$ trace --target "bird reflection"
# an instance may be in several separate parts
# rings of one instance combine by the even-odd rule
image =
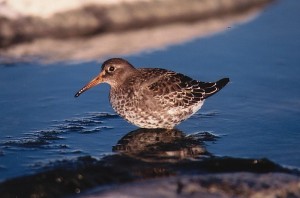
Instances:
[[[118,141],[117,145],[113,147],[113,151],[129,156],[140,159],[144,161],[161,161],[174,162],[185,159],[190,158],[196,158],[205,155],[209,155],[209,154],[203,144],[203,140],[207,140],[207,136],[213,136],[209,133],[205,132],[200,135],[194,136],[186,136],[183,132],[176,129],[145,129],[141,128],[130,132],[123,137]]]

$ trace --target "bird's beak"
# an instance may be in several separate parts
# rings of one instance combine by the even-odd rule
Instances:
[[[103,74],[102,72],[92,80],[77,92],[74,97],[78,97],[79,96],[84,92],[89,89],[103,82]]]

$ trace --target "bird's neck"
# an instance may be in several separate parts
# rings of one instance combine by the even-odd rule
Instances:
[[[125,87],[131,87],[133,85],[136,78],[139,74],[139,70],[138,70],[134,68],[130,69],[132,70],[127,70],[126,72],[121,75],[120,76],[116,81],[117,82],[113,85],[111,85],[111,88],[116,90],[119,89],[123,89]]]

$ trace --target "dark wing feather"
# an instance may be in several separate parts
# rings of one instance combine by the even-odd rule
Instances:
[[[148,90],[152,92],[152,95],[160,101],[164,106],[169,104],[173,106],[190,106],[199,102],[214,94],[224,87],[229,81],[228,77],[215,82],[203,82],[194,80],[191,78],[182,74],[170,71],[164,70],[158,70],[159,75],[153,76],[152,81],[148,86]]]
[[[213,83],[209,82],[210,83],[203,82],[199,82],[199,86],[204,90],[205,90],[205,92],[204,99],[205,99],[213,95],[223,88],[229,81],[229,78],[224,78],[218,81]]]

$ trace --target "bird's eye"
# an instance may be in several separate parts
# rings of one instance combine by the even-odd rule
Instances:
[[[114,66],[110,66],[108,69],[109,72],[113,72],[115,69],[115,67]]]

